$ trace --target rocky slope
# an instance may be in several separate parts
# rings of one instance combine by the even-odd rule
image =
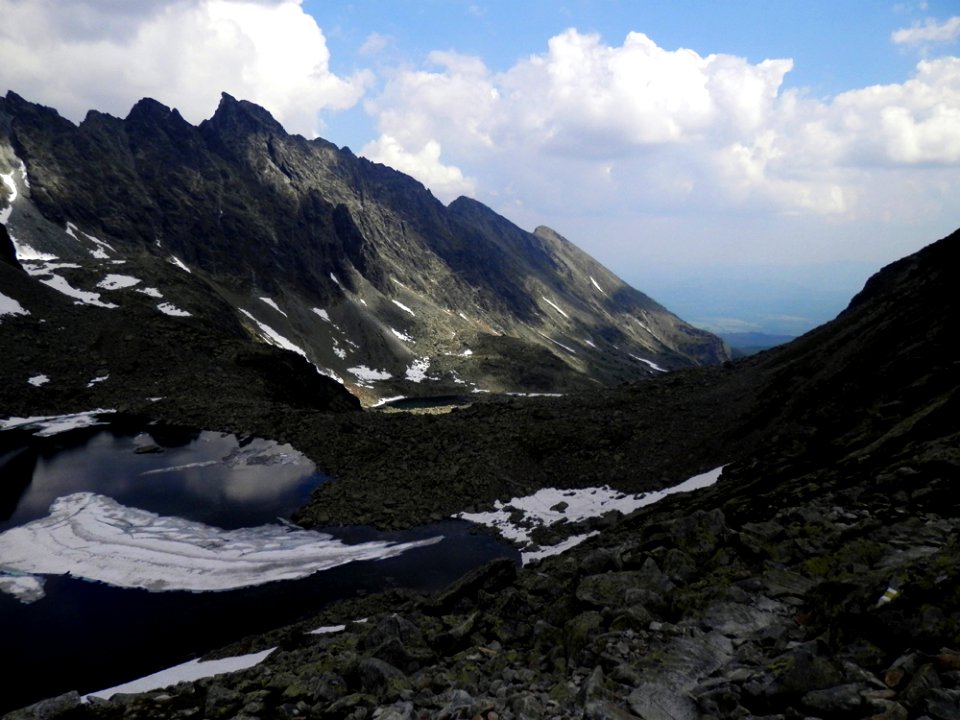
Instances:
[[[551,391],[611,385],[668,370],[723,361],[728,352],[720,339],[689,326],[546,227],[527,233],[477,202],[462,198],[445,207],[415,180],[322,140],[291,136],[261,107],[224,95],[214,116],[196,127],[154,100],[141,100],[123,120],[92,111],[79,126],[10,92],[0,103],[0,213],[28,274],[88,306],[139,305],[143,311],[126,334],[150,334],[169,317],[190,318],[193,333],[203,325],[292,350],[368,404],[389,396],[512,391]],[[34,306],[32,318],[43,317],[44,307]],[[114,385],[127,375],[113,368]],[[131,279],[109,283],[111,274]]]
[[[443,415],[276,413],[269,419],[235,415],[235,424],[263,433],[268,423],[325,463],[344,468],[342,479],[326,486],[301,519],[354,520],[360,511],[386,525],[450,486],[450,448],[457,447],[467,481],[447,491],[459,504],[489,501],[482,474],[505,490],[547,483],[590,485],[602,478],[625,490],[643,489],[725,462],[719,483],[688,495],[676,495],[625,517],[605,517],[601,533],[566,553],[518,569],[506,560],[480,569],[440,594],[424,598],[399,592],[338,604],[301,623],[224,649],[224,655],[275,647],[265,662],[242,672],[100,703],[82,704],[71,694],[16,713],[12,717],[484,718],[688,719],[699,718],[960,718],[960,573],[956,562],[960,532],[960,388],[952,336],[960,318],[956,288],[960,266],[960,232],[878,272],[837,319],[792,343],[724,367],[683,371],[601,395],[489,402]],[[434,449],[417,456],[417,473],[400,462],[408,446],[419,442]],[[384,512],[374,484],[394,487],[394,511]],[[310,629],[343,623],[341,631],[314,635]],[[381,460],[370,459],[370,442],[379,442]]]

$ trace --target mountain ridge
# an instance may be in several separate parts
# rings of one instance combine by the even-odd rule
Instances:
[[[479,391],[539,391],[619,383],[668,369],[724,361],[729,355],[721,340],[687,325],[639,291],[635,291],[552,231],[525,232],[473,199],[461,198],[444,207],[420,182],[321,140],[288,135],[265,109],[224,93],[214,116],[193,127],[176,111],[148,98],[137,102],[124,120],[91,110],[78,126],[12,92],[0,102],[0,140],[7,143],[7,177],[22,162],[23,185],[8,224],[14,238],[38,251],[76,262],[87,254],[67,236],[72,232],[109,244],[115,260],[175,258],[202,278],[209,290],[236,308],[235,314],[253,337],[284,337],[320,370],[368,401],[387,396]],[[418,382],[408,380],[413,362],[427,359],[434,371]],[[269,297],[284,310],[282,316],[261,317],[259,297]],[[486,348],[486,359],[470,358],[475,346]],[[380,373],[378,380],[360,370],[360,366]],[[327,314],[331,322],[318,319],[314,309]]]

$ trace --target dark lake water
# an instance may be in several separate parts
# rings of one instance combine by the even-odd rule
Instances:
[[[301,578],[214,592],[150,591],[117,587],[64,574],[44,575],[44,597],[28,603],[0,592],[0,621],[3,655],[11,665],[0,676],[0,713],[73,689],[84,693],[103,689],[187,660],[234,640],[308,617],[333,601],[396,587],[426,590],[440,589],[470,569],[498,557],[520,557],[512,547],[462,521],[451,520],[403,532],[378,532],[366,527],[323,530],[350,546],[373,541],[407,542],[443,536],[443,540],[387,559],[356,561]],[[313,471],[312,465],[291,463],[284,450],[258,440],[155,426],[143,428],[113,426],[75,430],[49,438],[36,438],[16,429],[0,432],[0,534],[47,517],[54,500],[82,492],[105,495],[125,506],[225,529],[280,525],[325,478]],[[137,453],[148,446],[158,446],[163,452]],[[0,548],[0,570],[5,559]]]

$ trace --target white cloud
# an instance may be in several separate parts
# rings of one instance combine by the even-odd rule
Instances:
[[[416,152],[408,151],[393,137],[384,133],[377,141],[370,143],[361,150],[361,155],[375,162],[380,162],[412,176],[431,188],[442,200],[449,201],[461,195],[473,195],[476,189],[473,181],[464,177],[459,168],[442,164],[439,159],[441,154],[441,147],[435,140],[429,140]]]
[[[572,236],[588,249],[609,243],[609,233],[636,222],[629,217],[676,215],[737,215],[761,218],[810,216],[832,223],[874,222],[901,212],[904,223],[933,212],[945,228],[952,205],[950,195],[960,189],[960,58],[947,57],[919,62],[914,76],[901,83],[856,89],[825,100],[781,87],[793,61],[779,58],[756,63],[724,53],[702,56],[688,49],[666,50],[641,33],[630,33],[621,46],[608,46],[597,36],[569,30],[550,39],[545,52],[522,59],[503,73],[492,72],[480,59],[449,52],[431,54],[428,68],[397,70],[365,107],[376,119],[382,138],[365,150],[434,186],[428,171],[415,169],[409,155],[432,167],[451,169],[469,177],[482,200],[528,227],[547,221],[562,229],[590,227],[596,237]]]
[[[358,54],[363,55],[377,55],[387,48],[392,42],[389,37],[376,32],[369,34],[361,46],[358,50]]]
[[[5,19],[0,30],[0,84],[34,101],[52,105],[67,117],[79,121],[91,107],[123,116],[139,98],[148,96],[179,109],[190,122],[198,122],[212,115],[221,91],[264,105],[290,131],[312,136],[318,129],[318,111],[344,109],[356,104],[373,78],[365,71],[343,79],[329,70],[329,54],[323,32],[301,6],[301,0],[152,0],[142,3],[89,0],[66,4],[50,0],[0,0],[0,15]]]
[[[909,28],[899,29],[892,33],[891,40],[894,44],[905,45],[924,45],[938,43],[951,43],[957,41],[960,36],[960,16],[954,16],[940,23],[936,19],[928,18],[922,25],[918,23]]]

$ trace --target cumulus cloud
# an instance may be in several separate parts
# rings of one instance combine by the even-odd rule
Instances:
[[[301,0],[149,0],[133,3],[122,0],[80,0],[66,4],[53,0],[0,0],[0,55],[5,59],[0,69],[0,83],[34,101],[52,105],[69,118],[79,121],[91,107],[123,116],[140,97],[148,96],[179,109],[189,121],[198,122],[212,114],[222,90],[263,105],[290,131],[312,136],[318,130],[318,111],[345,109],[357,103],[373,79],[368,72],[340,78],[329,69],[329,53],[323,32],[301,6]]]
[[[889,202],[911,214],[929,206],[930,183],[917,182],[921,174],[944,194],[959,189],[955,170],[960,161],[960,58],[948,57],[920,62],[913,76],[902,83],[856,89],[829,99],[812,98],[799,89],[783,90],[783,80],[794,64],[788,59],[770,59],[755,63],[726,53],[703,56],[689,49],[666,50],[642,33],[630,33],[619,47],[605,44],[599,36],[570,30],[551,38],[545,52],[522,59],[503,73],[492,72],[480,59],[451,52],[432,53],[428,67],[397,71],[365,106],[376,119],[382,137],[366,149],[384,162],[413,155],[424,165],[467,172],[484,200],[519,221],[563,218],[573,212],[598,216],[631,213],[690,213],[801,214],[854,222]],[[409,163],[401,167],[430,185],[429,173]]]
[[[441,146],[435,141],[429,140],[415,152],[410,152],[391,136],[385,134],[362,149],[361,154],[371,160],[385,164],[418,179],[433,190],[441,198],[448,201],[462,195],[473,195],[476,189],[473,181],[464,177],[462,171],[457,167],[445,165],[440,162]]]
[[[951,43],[957,41],[960,36],[960,16],[954,16],[940,23],[935,19],[929,18],[922,24],[918,23],[909,28],[898,29],[892,33],[891,40],[894,44],[903,45],[925,45],[939,43]]]

